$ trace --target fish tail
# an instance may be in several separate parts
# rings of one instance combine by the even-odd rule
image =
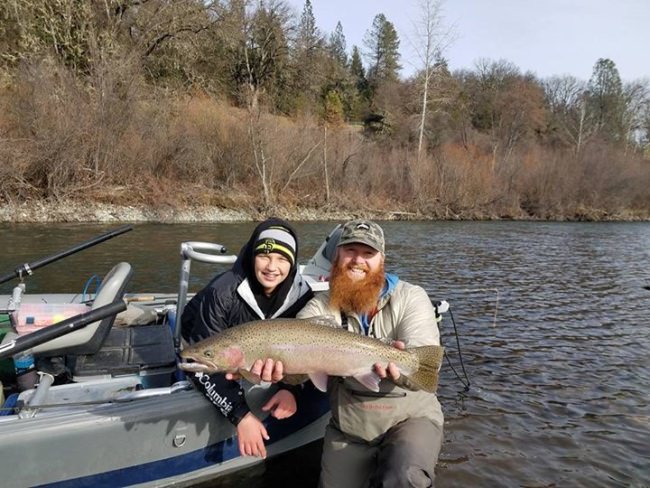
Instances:
[[[419,366],[416,372],[408,376],[407,384],[410,382],[414,387],[431,393],[435,393],[438,385],[439,372],[443,358],[444,350],[443,346],[422,346],[408,350],[417,356],[419,362]]]

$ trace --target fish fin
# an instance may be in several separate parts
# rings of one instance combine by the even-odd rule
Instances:
[[[303,383],[309,380],[309,376],[305,374],[288,374],[290,375],[285,375],[282,380],[283,383],[291,385],[298,385]]]
[[[238,372],[242,377],[250,383],[252,384],[256,384],[257,385],[261,383],[261,377],[258,375],[254,374],[250,371],[246,369],[242,368],[238,370]]]
[[[373,371],[365,371],[362,373],[352,375],[354,378],[368,389],[375,392],[379,392],[379,385],[381,378]]]
[[[409,382],[419,389],[435,394],[438,384],[439,373],[444,353],[444,348],[440,346],[423,346],[410,349],[407,350],[416,355],[419,362],[419,367],[415,372],[407,377]]]
[[[309,321],[317,325],[327,326],[329,327],[340,328],[340,326],[332,315],[322,315],[320,316],[309,317]]]
[[[323,392],[327,391],[328,376],[327,374],[320,372],[318,373],[310,373],[308,376],[309,378],[317,389]]]

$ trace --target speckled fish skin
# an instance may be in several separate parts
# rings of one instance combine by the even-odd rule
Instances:
[[[310,319],[278,319],[250,322],[228,329],[183,350],[180,357],[194,362],[184,362],[179,366],[186,371],[211,373],[220,372],[237,372],[244,373],[251,368],[255,360],[271,358],[284,364],[284,375],[308,375],[319,389],[324,390],[327,376],[353,376],[371,390],[378,391],[379,378],[373,371],[373,365],[378,362],[385,365],[389,362],[395,362],[401,373],[414,380],[416,387],[430,391],[437,387],[437,375],[442,356],[442,348],[438,346],[426,346],[409,350],[400,350],[373,338],[358,335],[337,327],[331,318],[318,317]]]

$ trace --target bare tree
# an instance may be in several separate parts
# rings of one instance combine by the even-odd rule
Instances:
[[[453,30],[444,26],[442,11],[443,0],[420,0],[420,21],[414,24],[414,31],[417,43],[412,44],[421,63],[422,75],[420,120],[418,128],[418,145],[417,158],[419,162],[421,158],[426,123],[427,107],[429,102],[431,81],[436,72],[436,64],[442,60],[444,50],[449,46],[453,36]]]
[[[551,113],[551,129],[556,132],[560,140],[573,146],[575,155],[580,153],[585,143],[596,131],[595,118],[587,103],[588,91],[586,83],[572,76],[554,76],[542,81],[546,101]]]
[[[625,110],[623,116],[624,130],[627,135],[626,139],[625,150],[627,152],[630,145],[635,146],[641,145],[646,134],[644,134],[644,121],[650,109],[650,81],[647,79],[624,83],[623,92],[625,100]]]
[[[283,67],[288,55],[287,39],[285,35],[290,17],[287,7],[284,3],[271,0],[267,2],[261,0],[254,10],[249,10],[251,2],[247,0],[232,1],[230,15],[229,28],[224,37],[231,57],[235,80],[243,90],[245,104],[248,114],[248,129],[255,166],[262,188],[265,206],[270,206],[274,199],[272,184],[273,174],[273,163],[265,144],[263,131],[261,99],[264,94],[273,89],[273,82]]]
[[[530,75],[522,75],[517,66],[504,60],[496,62],[481,58],[476,65],[476,73],[468,76],[464,82],[470,101],[474,128],[488,134],[492,148],[492,170],[496,170],[498,159],[503,163],[508,163],[515,147],[525,136],[530,136],[545,127],[546,119],[543,91],[535,79]]]

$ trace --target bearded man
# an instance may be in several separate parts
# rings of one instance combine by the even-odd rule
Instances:
[[[353,378],[330,377],[328,385],[332,416],[325,435],[321,466],[320,487],[327,488],[398,487],[433,487],[434,470],[442,444],[444,418],[435,393],[415,391],[393,363],[375,365],[375,371],[382,379],[379,393],[369,391]],[[400,280],[397,276],[384,272],[385,244],[383,229],[377,224],[366,220],[352,220],[343,226],[331,272],[329,292],[317,295],[298,313],[297,318],[332,315],[339,325],[352,332],[381,339],[400,348],[440,344],[435,310],[424,289]]]

